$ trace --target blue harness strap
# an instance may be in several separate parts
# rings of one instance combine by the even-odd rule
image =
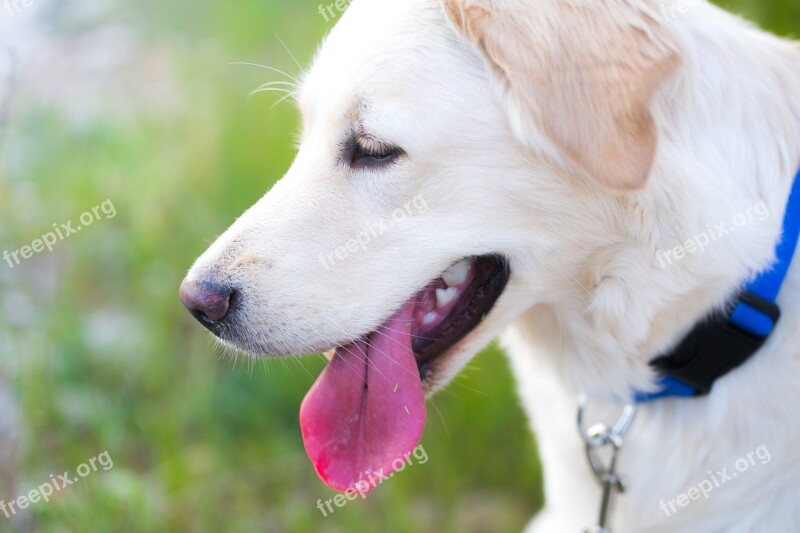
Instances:
[[[765,300],[772,302],[776,301],[793,259],[800,236],[800,173],[798,173],[792,189],[783,223],[783,234],[777,249],[777,263],[769,270],[761,274],[747,286],[747,290]],[[775,325],[769,317],[747,305],[739,305],[734,310],[731,316],[731,321],[741,328],[760,336],[768,336],[772,331]]]
[[[800,172],[798,172],[792,187],[783,223],[783,232],[776,251],[777,262],[769,269],[761,273],[745,287],[729,313],[715,313],[696,327],[672,353],[658,357],[653,363],[662,376],[658,382],[659,390],[651,393],[636,392],[634,400],[638,403],[645,403],[668,397],[693,397],[708,394],[714,381],[746,361],[762,347],[776,326],[780,315],[776,301],[786,277],[795,254],[800,236]]]

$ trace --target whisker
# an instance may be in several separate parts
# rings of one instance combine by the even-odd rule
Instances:
[[[279,69],[265,65],[255,63],[247,62],[233,62],[229,65],[237,65],[252,66],[265,69],[280,74],[293,81],[298,85],[300,84],[300,80],[293,76]]]
[[[275,35],[276,39],[280,42],[283,47],[287,52],[301,71],[304,70],[302,66],[295,56],[288,47],[282,39],[276,34]]]
[[[445,419],[440,410],[433,399],[429,400],[429,404],[433,407],[442,423],[446,436],[448,441],[451,441],[451,436]]]
[[[275,92],[284,94],[293,95],[294,92],[284,88],[270,87],[263,88],[259,88],[251,91],[248,97],[251,98],[255,95],[260,93],[271,92]]]
[[[271,106],[270,109],[274,109],[274,108],[282,103],[286,100],[294,96],[296,94],[293,92],[282,97]]]

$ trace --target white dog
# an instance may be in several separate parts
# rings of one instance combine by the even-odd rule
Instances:
[[[333,487],[350,490],[389,470],[417,444],[425,421],[424,398],[448,383],[481,348],[501,332],[538,439],[546,477],[546,508],[531,524],[532,531],[575,532],[597,524],[601,488],[587,465],[584,444],[573,421],[580,391],[590,398],[589,421],[613,422],[635,391],[654,391],[659,375],[650,362],[673,349],[714,310],[723,308],[754,276],[774,264],[787,202],[800,161],[800,46],[762,32],[704,1],[636,0],[355,0],[326,40],[298,95],[304,129],[297,159],[284,178],[229,229],[194,265],[180,291],[187,308],[227,345],[258,355],[304,354],[337,348],[330,364],[304,402],[300,417],[307,450],[322,478]],[[609,515],[614,532],[800,531],[800,423],[800,349],[794,336],[800,324],[800,267],[795,264],[779,293],[783,316],[764,347],[742,365],[718,378],[708,396],[665,399],[643,404],[625,436],[617,467],[628,483]]]

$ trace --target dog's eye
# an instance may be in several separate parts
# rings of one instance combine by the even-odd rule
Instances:
[[[379,168],[390,164],[399,158],[403,153],[402,149],[392,146],[382,144],[367,140],[360,139],[352,143],[349,160],[350,166],[357,169],[372,168]]]

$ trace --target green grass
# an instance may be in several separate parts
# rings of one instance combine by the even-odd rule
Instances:
[[[23,490],[28,490],[108,449],[116,464],[111,471],[95,473],[59,494],[51,503],[32,508],[36,530],[49,532],[154,531],[443,531],[517,531],[542,504],[541,473],[505,360],[496,348],[487,350],[431,407],[423,443],[430,460],[409,468],[370,494],[323,519],[315,502],[334,495],[318,481],[303,450],[298,423],[299,402],[322,367],[319,359],[234,364],[220,354],[181,308],[175,292],[186,269],[211,240],[282,175],[293,159],[292,137],[299,117],[289,104],[271,109],[273,95],[247,96],[249,91],[275,76],[258,68],[230,65],[232,61],[255,61],[296,73],[298,68],[274,35],[278,33],[301,62],[307,62],[327,28],[312,1],[231,3],[182,0],[167,2],[122,3],[104,16],[110,21],[120,17],[139,28],[148,41],[157,43],[174,70],[179,104],[173,112],[124,116],[110,110],[78,128],[22,91],[0,169],[0,249],[14,249],[110,197],[119,215],[96,223],[48,253],[0,276],[9,315],[0,326],[0,372],[11,376],[24,413]],[[794,1],[750,0],[729,3],[783,34],[800,31],[800,6]],[[60,11],[51,23],[65,33],[84,31]]]

